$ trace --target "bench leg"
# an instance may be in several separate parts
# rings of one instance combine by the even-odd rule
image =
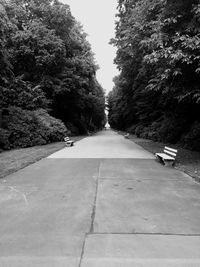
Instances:
[[[73,143],[66,143],[67,148],[68,147],[71,147],[75,144]]]
[[[156,158],[158,161],[159,162],[163,164],[164,164],[164,162],[161,157],[160,158],[157,154],[156,157]]]
[[[72,145],[67,143],[66,142],[66,146],[69,147]]]
[[[167,167],[173,167],[174,163],[174,161],[164,160],[164,165]]]

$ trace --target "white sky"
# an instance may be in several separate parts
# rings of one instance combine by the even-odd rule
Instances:
[[[113,89],[113,85],[112,78],[118,74],[116,67],[113,62],[116,52],[116,48],[108,44],[109,40],[115,36],[114,30],[115,26],[115,15],[117,12],[116,8],[117,6],[117,0],[62,0],[63,3],[69,4],[72,14],[83,26],[84,30],[88,35],[87,39],[90,43],[92,47],[92,51],[95,53],[95,57],[96,61],[100,68],[97,72],[97,78],[99,82],[102,86],[107,92]]]

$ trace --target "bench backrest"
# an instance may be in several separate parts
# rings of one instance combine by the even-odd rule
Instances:
[[[175,158],[177,154],[178,151],[175,149],[165,146],[164,149],[164,153]]]

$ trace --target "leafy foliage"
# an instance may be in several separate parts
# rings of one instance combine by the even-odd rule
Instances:
[[[139,136],[174,143],[180,141],[188,143],[183,137],[191,127],[195,121],[199,121],[200,101],[200,92],[199,88],[200,80],[200,70],[199,66],[200,58],[200,7],[197,0],[182,0],[178,1],[168,0],[118,0],[118,20],[116,24],[116,37],[110,42],[117,47],[117,55],[115,61],[120,71],[119,77],[115,78],[115,87],[108,97],[109,109],[109,121],[112,126],[118,129],[127,129],[131,127],[131,130]],[[195,148],[200,150],[200,146]]]
[[[46,111],[41,109],[33,111],[24,110],[20,108],[16,107],[10,107],[6,118],[3,122],[4,127],[0,132],[0,144],[2,149],[7,149],[19,147],[27,147],[37,145],[41,145],[57,141],[61,141],[66,134],[66,128],[62,122],[50,116]]]
[[[15,106],[20,107],[24,109],[33,110],[40,108],[47,108],[49,103],[49,102],[46,98],[44,93],[41,88],[41,86],[35,86],[31,83],[27,81],[23,81],[22,79],[18,78],[15,79],[15,80],[6,87],[1,87],[0,96],[0,98],[2,102],[1,106],[5,108],[6,108],[10,106]]]
[[[12,113],[14,107],[32,112],[31,116],[23,119],[35,124],[31,117],[35,110],[44,109],[54,117],[60,119],[71,128],[70,132],[78,134],[101,128],[105,124],[104,103],[104,92],[96,79],[95,74],[98,67],[95,63],[92,51],[82,27],[71,14],[70,7],[56,0],[0,0],[0,62],[1,66],[0,71],[0,114],[3,107]],[[33,145],[35,142],[29,141],[18,142],[15,146]],[[23,121],[18,120],[19,126],[14,122],[12,130],[19,128]],[[52,136],[48,139],[53,141],[58,139]],[[0,127],[2,127],[1,119],[0,115]],[[5,127],[2,132],[8,131]],[[18,140],[18,134],[14,139]],[[11,142],[12,146],[16,144]],[[46,138],[43,139],[48,142]]]

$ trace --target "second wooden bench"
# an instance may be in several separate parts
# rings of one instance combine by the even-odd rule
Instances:
[[[74,145],[74,140],[70,140],[70,138],[68,136],[64,138],[65,143],[67,147],[70,147]]]
[[[162,162],[163,162],[165,166],[173,166],[175,162],[176,156],[178,151],[175,149],[165,146],[164,149],[163,153],[157,153],[155,154],[157,159]]]

